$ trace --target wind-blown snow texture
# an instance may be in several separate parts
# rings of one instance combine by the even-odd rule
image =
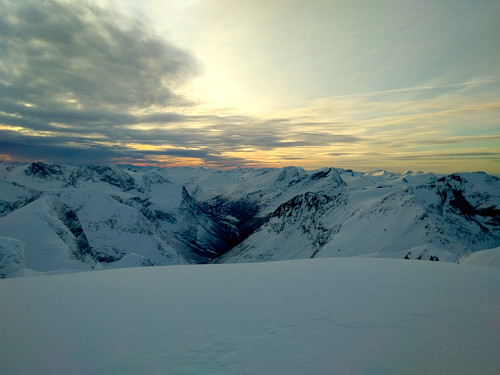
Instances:
[[[496,375],[500,373],[499,269],[441,262],[413,262],[389,259],[337,258],[248,264],[212,265],[136,268],[0,280],[0,373],[5,374],[65,375],[70,374],[219,374],[223,375],[286,374],[310,375],[327,374],[380,374],[389,375],[412,374]]]
[[[381,171],[364,173],[332,168],[306,172],[302,168],[220,170],[185,168],[121,168],[111,165],[95,165],[76,167],[32,163],[28,164],[0,164],[0,236],[16,239],[24,243],[24,264],[29,274],[137,266],[203,263],[248,262],[289,259],[363,256],[448,261],[455,262],[474,251],[500,247],[500,180],[484,173],[462,173],[441,177],[423,173],[393,174]]]

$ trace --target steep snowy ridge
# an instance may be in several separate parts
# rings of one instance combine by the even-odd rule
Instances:
[[[394,178],[373,180],[373,175],[369,175],[364,185],[355,179],[355,174],[348,172],[347,181],[352,180],[353,189],[349,183],[335,196],[320,196],[310,193],[295,197],[278,207],[269,220],[245,241],[216,261],[219,262],[241,262],[294,259],[311,257],[364,256],[455,261],[470,252],[496,247],[500,240],[499,211],[496,207],[499,203],[500,184],[497,178],[481,173],[446,176],[434,182],[421,185],[410,185],[406,179],[398,183]],[[357,175],[363,180],[365,175]]]
[[[211,219],[207,213],[205,213],[198,203],[191,197],[184,186],[182,189],[182,201],[179,207],[179,213],[178,217],[183,224],[176,232],[178,238],[182,239],[191,251],[188,253],[184,252],[185,257],[189,260],[197,263],[209,260],[229,250],[231,247],[225,238],[229,238],[228,232],[232,229],[230,227]]]
[[[128,201],[130,205],[124,204],[126,202],[122,197],[88,189],[68,189],[59,194],[60,198],[68,205],[73,206],[76,214],[80,221],[93,253],[93,258],[100,263],[113,263],[130,254],[134,254],[142,259],[137,265],[155,265],[178,264],[184,263],[183,259],[173,248],[167,236],[163,233],[138,209],[133,205],[138,201],[141,208],[140,201],[130,197]]]
[[[28,204],[39,198],[42,193],[36,190],[25,187],[16,183],[11,183],[4,181],[0,181],[0,217],[7,215],[7,214]]]
[[[457,241],[462,245],[464,252],[496,247],[500,231],[500,210],[496,208],[500,205],[500,195],[498,191],[499,179],[482,173],[467,174],[455,174],[441,178],[434,183],[418,186],[413,191],[417,202],[421,204],[425,210],[423,220],[427,221],[429,230],[434,229],[434,233],[429,234],[440,241],[440,245],[444,247],[449,243]],[[454,248],[460,248],[457,243]]]
[[[317,219],[327,210],[332,208],[334,199],[326,195],[320,195],[308,192],[297,196],[282,204],[272,213],[267,221],[253,234],[246,240],[229,252],[217,259],[218,263],[227,262],[281,260],[285,259],[312,258],[316,253],[328,240],[330,235],[338,228],[334,227],[326,227],[322,221]]]
[[[200,168],[124,168],[114,165],[91,165],[82,167],[39,164],[0,164],[0,236],[16,239],[24,243],[25,266],[29,271],[46,272],[74,269],[81,270],[137,266],[217,262],[248,262],[318,257],[339,257],[364,256],[448,261],[455,262],[472,252],[500,246],[500,180],[483,173],[459,173],[441,177],[429,173],[411,172],[400,174],[378,171],[366,173],[334,168],[306,171],[298,167],[254,169],[217,170]]]
[[[136,186],[134,178],[124,171],[119,169],[117,166],[99,165],[89,166],[75,170],[71,175],[70,178],[72,185],[77,186],[84,182],[90,181],[91,182],[104,182],[109,185],[117,187],[125,192],[131,190]]]
[[[67,207],[55,196],[43,196],[33,202],[0,218],[0,236],[8,237],[20,240],[24,243],[25,263],[27,268],[43,272],[65,269],[75,269],[90,270],[95,264],[92,259],[86,258],[84,248],[80,248],[79,241],[63,221]]]

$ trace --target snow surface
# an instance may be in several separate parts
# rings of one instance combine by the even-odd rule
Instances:
[[[197,265],[119,269],[59,275],[0,280],[0,371],[4,374],[342,374],[500,374],[500,318],[500,269],[448,263],[362,258],[334,258],[247,264]]]
[[[472,265],[484,266],[491,267],[496,267],[500,268],[500,247],[479,251],[462,258],[460,261],[461,264]]]

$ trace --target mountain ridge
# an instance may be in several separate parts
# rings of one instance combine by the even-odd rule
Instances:
[[[500,179],[482,172],[456,173],[444,176],[420,172],[391,173],[386,171],[358,172],[349,169],[329,168],[307,171],[299,167],[219,170],[200,168],[125,168],[115,165],[91,165],[79,167],[35,162],[27,164],[0,164],[0,237],[15,239],[24,243],[25,268],[37,272],[51,272],[63,269],[77,269],[81,270],[135,266],[264,261],[317,257],[362,256],[455,261],[473,252],[500,246]]]

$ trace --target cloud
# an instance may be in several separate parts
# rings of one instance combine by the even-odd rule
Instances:
[[[362,97],[379,96],[389,94],[393,94],[413,92],[426,91],[431,91],[440,89],[459,88],[486,85],[484,84],[496,83],[500,81],[500,78],[493,78],[489,79],[484,79],[474,80],[470,81],[444,85],[442,84],[438,84],[426,86],[417,86],[385,90],[368,92],[356,94],[351,94],[335,96],[337,98]]]
[[[23,1],[1,0],[2,16],[0,20],[0,48],[2,55],[0,62],[0,103],[11,111],[23,111],[23,107],[49,108],[53,111],[62,111],[64,116],[69,111],[80,113],[94,108],[132,109],[179,104],[185,101],[175,92],[177,88],[197,72],[197,64],[194,58],[186,52],[165,41],[154,36],[147,26],[137,19],[128,18],[110,7],[106,8],[86,1],[36,0]]]
[[[266,151],[280,150],[285,158],[292,158],[285,150],[300,147],[323,146],[333,143],[350,143],[359,141],[357,137],[335,133],[334,129],[325,130],[325,124],[298,122],[287,118],[267,119],[245,116],[193,115],[179,112],[179,106],[190,104],[188,99],[178,94],[179,89],[200,70],[193,56],[154,34],[142,21],[125,15],[110,5],[104,6],[91,1],[76,2],[61,0],[34,0],[22,1],[0,0],[2,15],[0,19],[0,48],[2,55],[0,62],[0,130],[2,153],[17,159],[36,159],[77,163],[120,160],[159,162],[169,159],[177,161],[184,159],[215,166],[258,165],[258,152],[249,157],[248,149]],[[230,153],[245,152],[244,158]]]
[[[142,154],[121,145],[133,139],[145,138],[154,143],[160,137],[169,137],[163,132],[154,134],[129,128],[135,124],[185,122],[188,118],[165,108],[192,105],[189,99],[179,94],[180,88],[199,72],[199,64],[192,55],[154,34],[142,20],[126,15],[113,7],[113,3],[100,3],[88,1],[42,0],[0,0],[0,52],[0,132],[2,153],[18,160],[36,159],[79,163],[99,161],[104,162],[118,158],[140,158]],[[185,137],[178,142],[187,142]]]
[[[182,118],[177,115],[177,120],[170,123],[163,122],[156,124],[140,124],[147,129],[136,133],[136,125],[127,130],[121,130],[127,136],[143,143],[154,144],[167,143],[178,146],[203,147],[209,145],[221,152],[238,150],[242,148],[253,147],[262,150],[284,149],[305,146],[323,146],[335,143],[352,143],[359,142],[360,138],[356,136],[336,133],[328,130],[328,124],[322,123],[317,124],[298,121],[292,118],[288,119],[265,119],[246,116],[183,116]]]
[[[309,105],[264,117],[238,114],[237,110],[206,112],[185,94],[185,87],[201,70],[194,56],[157,35],[147,25],[147,21],[125,14],[109,3],[101,1],[39,0],[0,0],[0,158],[7,160],[42,160],[51,162],[82,163],[112,162],[169,165],[201,165],[215,167],[256,166],[282,166],[292,163],[309,168],[331,165],[348,167],[361,164],[364,168],[392,166],[401,161],[459,159],[459,146],[464,159],[488,160],[491,171],[498,166],[499,154],[493,150],[499,143],[498,122],[498,78],[486,75],[453,84],[442,84],[443,80],[400,89],[373,91],[360,95],[335,96],[319,99]]]

